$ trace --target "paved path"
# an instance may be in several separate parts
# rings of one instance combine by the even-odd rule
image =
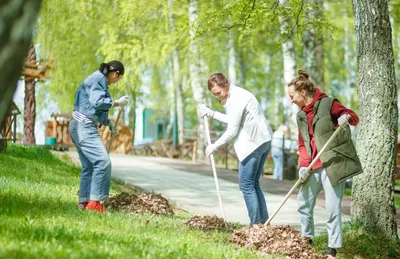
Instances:
[[[160,158],[129,156],[113,154],[111,156],[113,166],[112,173],[112,177],[117,181],[149,191],[161,194],[181,208],[197,214],[204,214],[215,215],[222,217],[215,186],[214,180],[212,176],[211,166],[195,164],[188,162]],[[226,220],[232,222],[238,222],[244,224],[249,224],[249,219],[242,194],[237,183],[237,172],[223,169],[217,169],[219,180],[219,184]],[[271,214],[275,211],[293,184],[285,183],[271,179],[261,179],[261,185],[265,195],[269,212]],[[272,221],[271,224],[276,225],[288,224],[299,229],[299,216],[297,210],[297,203],[293,194]],[[326,220],[325,209],[317,203],[314,213],[316,233],[320,233],[326,230],[325,224]],[[350,219],[348,215],[343,215],[343,221]],[[70,153],[72,156],[77,157],[77,153]]]

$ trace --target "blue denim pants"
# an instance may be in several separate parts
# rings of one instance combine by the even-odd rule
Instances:
[[[263,224],[267,221],[268,217],[268,212],[264,195],[260,187],[259,180],[262,174],[264,165],[267,157],[271,149],[271,143],[270,141],[263,144],[254,151],[242,161],[239,165],[239,185],[244,197],[245,202],[250,220],[250,225],[258,224],[262,223]]]
[[[111,162],[105,147],[99,135],[96,124],[80,122],[71,119],[69,126],[69,131],[71,139],[77,149],[82,166],[82,170],[80,174],[80,179],[79,202],[89,202],[89,200],[99,201],[106,200],[109,194],[111,178]]]

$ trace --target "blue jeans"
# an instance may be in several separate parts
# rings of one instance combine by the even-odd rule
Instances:
[[[82,170],[80,175],[80,179],[79,202],[89,202],[89,200],[99,201],[106,200],[109,194],[111,178],[111,162],[105,147],[99,135],[98,130],[96,125],[92,123],[88,124],[74,120],[71,120],[69,127],[69,131],[72,142],[75,144],[79,155],[82,166]]]
[[[271,148],[271,143],[270,141],[263,144],[254,151],[242,161],[239,165],[239,185],[244,197],[250,220],[250,225],[258,224],[262,223],[263,224],[267,221],[268,217],[268,212],[264,195],[260,187],[259,180],[262,174],[264,165]]]
[[[281,148],[276,147],[272,147],[271,151],[272,157],[274,164],[274,168],[273,175],[274,179],[281,180],[283,180],[283,149]]]

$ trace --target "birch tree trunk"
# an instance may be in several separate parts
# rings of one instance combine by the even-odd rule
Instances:
[[[309,29],[304,32],[303,37],[303,69],[310,73],[310,79],[319,87],[324,91],[324,54],[323,40],[322,35],[317,35],[315,29]],[[306,14],[306,20],[312,22],[313,18],[318,19],[323,19],[323,14],[322,10],[323,6],[323,0],[307,0],[306,3],[310,3],[312,5]]]
[[[343,103],[344,104],[349,107],[351,107],[351,103],[353,94],[353,88],[351,87],[353,82],[353,79],[351,75],[352,68],[351,64],[352,62],[350,58],[353,57],[351,50],[349,36],[350,38],[349,31],[349,27],[347,23],[346,23],[344,27],[344,37],[343,41],[344,55],[344,61],[345,71],[347,71],[346,75],[345,76],[345,83],[344,88],[346,99]],[[344,17],[347,18],[348,14],[346,8],[344,10]]]
[[[198,13],[198,0],[189,0],[189,5],[188,9],[189,15],[189,21],[192,26],[190,32],[190,59],[189,70],[191,85],[192,90],[194,99],[196,104],[197,116],[199,124],[198,125],[197,139],[198,143],[197,148],[197,156],[200,160],[204,160],[204,152],[206,143],[205,140],[204,128],[203,119],[200,113],[200,107],[207,102],[206,101],[204,95],[204,90],[200,81],[200,59],[199,46],[197,41],[195,38],[195,33],[194,29],[198,27],[197,23]]]
[[[234,36],[232,30],[230,30],[229,33],[228,47],[229,51],[229,79],[233,84],[237,84],[236,74],[236,70],[235,68],[236,64],[235,51],[235,47]]]
[[[129,107],[128,116],[128,122],[133,131],[132,145],[134,145],[135,141],[136,133],[136,109],[138,97],[138,88],[139,90],[138,84],[138,80],[135,80],[134,87],[127,87],[127,89],[132,89],[127,93],[130,97]]]
[[[391,238],[397,238],[397,228],[395,219],[394,192],[394,178],[396,166],[395,155],[395,150],[397,139],[397,124],[398,120],[397,91],[395,79],[394,64],[391,29],[388,10],[388,4],[386,0],[367,1],[361,0],[352,0],[354,13],[354,19],[356,34],[358,70],[358,88],[360,104],[360,123],[357,129],[357,150],[365,172],[354,179],[351,213],[353,219],[364,219],[366,225],[370,227],[375,231]]]
[[[244,86],[246,79],[246,73],[247,71],[245,58],[244,57],[245,53],[242,52],[244,51],[243,49],[238,52],[239,71],[239,73],[237,77],[237,85],[242,86]]]
[[[173,77],[173,83],[175,87],[176,97],[176,111],[177,115],[178,135],[178,141],[179,145],[182,145],[184,140],[183,139],[184,114],[183,98],[182,93],[182,86],[180,76],[180,65],[178,51],[176,47],[176,41],[174,40],[175,44],[173,45],[175,46],[172,53]],[[173,0],[168,0],[169,10],[169,17],[171,36],[175,39],[175,29],[176,27],[173,15]]]
[[[32,38],[32,30],[40,9],[41,0],[31,0],[21,1],[5,0],[0,2],[0,23],[6,26],[1,26],[0,31],[0,77],[2,81],[0,85],[0,125],[7,114],[13,95],[17,86],[17,81],[21,74],[21,69]]]
[[[28,145],[35,145],[35,132],[36,110],[35,88],[36,84],[35,79],[25,80],[25,84],[24,115],[24,131],[23,144]],[[36,62],[36,55],[33,43],[31,43],[27,58],[26,59],[27,63],[31,63],[31,64]]]
[[[172,138],[172,136],[173,132],[172,132],[174,125],[176,114],[176,106],[175,89],[174,85],[172,82],[172,88],[170,94],[170,106],[169,117],[169,121],[167,125],[166,130],[165,138]],[[173,79],[171,80],[173,81]]]
[[[177,51],[173,51],[175,52],[173,59],[174,59],[174,75],[175,80],[179,80],[176,83],[176,100],[177,116],[178,136],[178,142],[181,146],[184,142],[184,113],[183,94],[182,85],[183,85],[180,80],[175,78],[177,75],[179,78],[180,70],[178,55]]]
[[[283,99],[283,103],[284,113],[287,118],[289,126],[290,132],[295,135],[298,131],[293,129],[297,128],[296,117],[298,110],[297,106],[291,103],[287,93],[287,89],[286,85],[296,76],[296,71],[294,43],[292,38],[286,38],[282,45],[282,50],[284,71],[284,75],[285,95]],[[281,33],[288,35],[288,28],[289,26],[287,22],[284,17],[280,17],[281,27]],[[280,0],[280,3],[283,5],[287,4],[287,0]]]

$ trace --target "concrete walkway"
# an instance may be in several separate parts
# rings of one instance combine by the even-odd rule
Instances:
[[[159,193],[168,199],[178,207],[196,214],[204,214],[222,216],[219,204],[214,180],[212,174],[211,166],[195,164],[188,162],[160,158],[131,156],[123,155],[111,154],[112,166],[112,176],[114,180],[152,192]],[[238,222],[246,225],[250,223],[242,194],[237,183],[237,172],[233,172],[225,169],[217,169],[217,173],[219,178],[219,186],[223,204],[226,220],[232,222]],[[288,184],[282,188],[283,182],[275,184],[279,182],[271,179],[261,179],[261,185],[264,192],[270,216],[275,211],[292,185]],[[297,204],[294,193],[287,201],[272,221],[271,225],[279,225],[288,224],[299,229],[299,224],[300,220],[297,210]],[[317,203],[314,213],[315,227],[316,233],[320,233],[326,231],[326,222],[325,209]],[[349,219],[349,215],[342,215],[343,222]],[[78,158],[77,153],[70,153],[73,157]],[[274,193],[269,192],[267,184],[270,188]]]

